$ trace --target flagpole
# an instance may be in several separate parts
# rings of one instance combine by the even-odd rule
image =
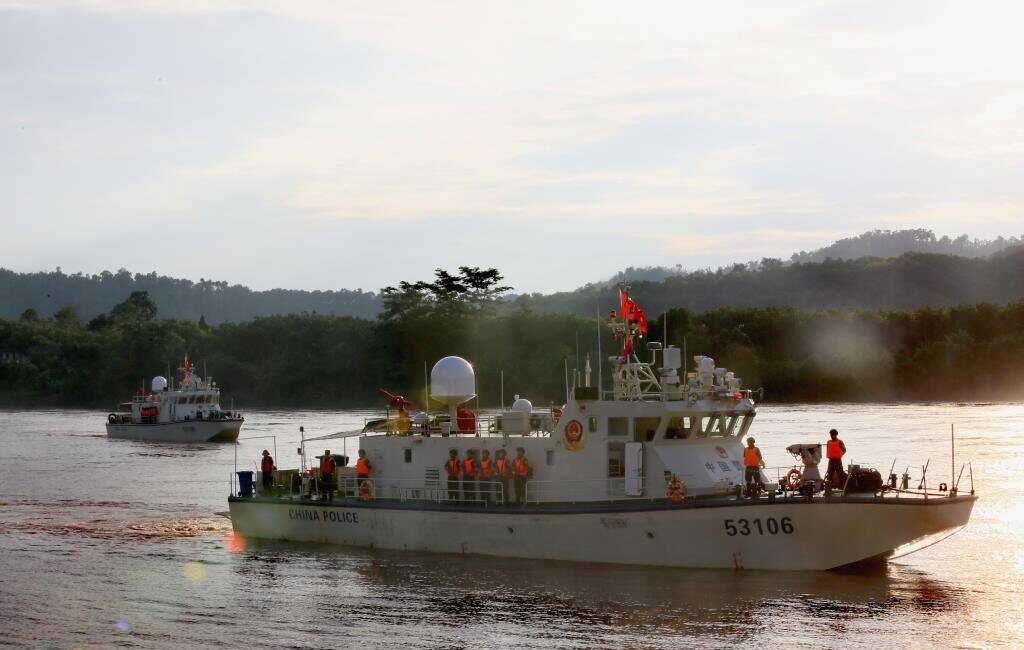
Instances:
[[[603,376],[602,372],[603,366],[603,359],[601,355],[601,337],[602,333],[601,328],[601,320],[599,303],[597,303],[597,351],[598,373],[598,400],[602,399],[601,391],[603,390]]]

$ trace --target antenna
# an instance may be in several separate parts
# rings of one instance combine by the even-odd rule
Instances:
[[[596,302],[597,312],[597,354],[598,376],[598,400],[601,400],[601,392],[603,389],[603,378],[602,374],[603,364],[603,360],[601,354],[601,339],[602,335],[601,324],[601,315],[599,302]]]

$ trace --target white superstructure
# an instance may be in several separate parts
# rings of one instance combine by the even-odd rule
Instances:
[[[164,376],[157,376],[152,379],[149,392],[141,389],[129,402],[120,404],[117,411],[108,415],[106,426],[108,437],[164,442],[211,442],[236,440],[243,422],[241,415],[223,411],[220,405],[220,388],[210,379],[205,380],[193,372],[187,357],[179,370],[180,380],[176,386],[170,384]]]
[[[780,569],[823,569],[905,553],[949,535],[966,524],[976,497],[971,494],[915,492],[880,486],[856,493],[850,484],[830,486],[826,495],[819,476],[781,486],[757,471],[759,485],[744,490],[744,441],[757,415],[753,395],[734,374],[705,356],[695,357],[692,372],[684,372],[680,349],[648,343],[651,361],[641,360],[633,347],[647,330],[643,312],[623,295],[623,318],[612,325],[623,344],[622,354],[608,359],[613,378],[610,391],[590,386],[590,373],[570,391],[565,406],[539,410],[519,395],[511,410],[475,418],[470,432],[454,409],[476,394],[469,363],[451,356],[436,365],[431,390],[449,411],[408,417],[405,398],[392,398],[399,413],[390,413],[385,426],[303,440],[302,468],[278,474],[275,494],[234,494],[229,500],[234,528],[245,536],[390,548],[537,558],[672,566]],[[492,462],[503,450],[511,460],[521,448],[533,469],[519,481],[465,473],[452,479],[445,465],[454,449],[461,464],[488,453]],[[369,478],[357,478],[350,466],[338,469],[338,494],[328,499],[315,465],[307,468],[306,457],[313,444],[330,446],[335,454],[354,459],[361,449],[373,467]]]

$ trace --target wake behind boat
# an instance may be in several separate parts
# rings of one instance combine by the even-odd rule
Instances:
[[[240,414],[222,411],[220,405],[220,389],[210,377],[205,380],[193,372],[187,356],[179,371],[180,379],[177,387],[162,376],[153,377],[149,394],[142,389],[128,402],[120,404],[117,411],[109,414],[106,428],[108,437],[161,442],[186,443],[217,442],[232,442],[238,438],[243,419]]]
[[[607,360],[613,372],[612,390],[591,384],[589,365],[563,407],[539,411],[520,398],[509,411],[480,417],[463,407],[476,395],[474,368],[460,357],[446,357],[433,366],[430,397],[448,407],[446,412],[409,414],[409,400],[391,395],[389,413],[360,430],[302,440],[300,469],[275,472],[275,481],[255,494],[249,472],[239,473],[240,484],[228,499],[233,526],[242,536],[422,551],[679,567],[826,570],[867,560],[891,558],[935,543],[966,525],[977,497],[959,494],[957,484],[912,490],[905,478],[899,488],[894,474],[883,484],[880,474],[849,465],[847,478],[823,480],[816,467],[821,458],[821,443],[795,444],[786,449],[804,462],[772,484],[743,443],[756,417],[753,391],[741,389],[740,380],[706,356],[695,356],[693,370],[680,377],[682,358],[680,348],[649,342],[650,363],[640,359],[633,345],[648,329],[642,309],[623,292],[620,318],[611,325],[623,351]],[[308,466],[306,449],[314,440],[323,445],[340,444],[340,454],[325,454]],[[347,462],[359,452],[355,468]]]

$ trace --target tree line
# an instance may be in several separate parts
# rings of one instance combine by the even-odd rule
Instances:
[[[217,325],[158,317],[157,305],[146,292],[135,292],[106,313],[83,322],[72,309],[45,318],[27,311],[16,319],[0,319],[0,394],[6,401],[111,407],[189,355],[202,375],[205,366],[223,388],[223,406],[347,408],[381,405],[378,388],[404,394],[422,408],[425,371],[439,358],[454,353],[475,363],[480,406],[493,407],[500,403],[503,374],[505,405],[518,393],[540,404],[564,402],[565,372],[582,367],[588,354],[598,377],[598,320],[577,315],[540,313],[523,306],[513,310],[498,309],[503,291],[497,271],[463,267],[456,275],[440,271],[434,282],[405,283],[382,290],[386,307],[378,319],[310,313],[262,317]],[[1024,393],[1024,301],[896,311],[775,307],[719,308],[699,312],[675,306],[650,321],[650,338],[686,348],[688,357],[703,353],[735,371],[749,388],[763,387],[768,401],[951,400],[1021,400]],[[606,385],[612,375],[607,357],[619,351],[605,328],[599,337]]]

